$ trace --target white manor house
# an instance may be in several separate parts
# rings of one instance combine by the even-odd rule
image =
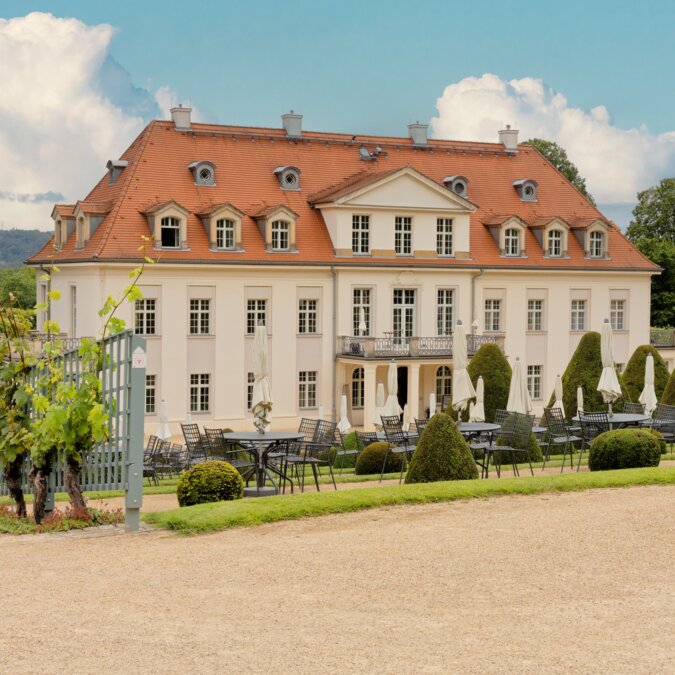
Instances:
[[[398,366],[400,403],[408,403],[413,417],[425,416],[431,391],[439,402],[450,392],[452,366],[451,331],[458,319],[467,328],[470,354],[484,341],[496,341],[510,360],[522,360],[535,408],[540,412],[584,331],[597,330],[606,316],[614,328],[615,360],[623,365],[637,345],[649,343],[650,280],[660,269],[640,254],[619,231],[532,147],[518,144],[517,130],[502,129],[495,144],[427,139],[427,125],[409,124],[407,137],[377,137],[303,131],[301,114],[285,114],[281,130],[192,123],[190,108],[172,108],[172,121],[152,121],[80,202],[53,208],[54,238],[28,262],[34,266],[59,265],[51,285],[62,292],[62,300],[54,304],[51,316],[70,337],[96,336],[101,328],[98,310],[108,295],[119,295],[141,257],[142,235],[151,238],[146,254],[158,260],[141,277],[143,300],[124,306],[125,320],[147,339],[146,432],[155,432],[163,399],[173,433],[188,416],[204,425],[251,429],[253,327],[263,322],[269,335],[274,429],[294,428],[302,416],[334,415],[342,392],[348,392],[352,425],[372,428],[377,388],[394,356]],[[39,282],[38,299],[46,298],[46,284]]]

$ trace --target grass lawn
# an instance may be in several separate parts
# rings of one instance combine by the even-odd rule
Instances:
[[[68,509],[64,511],[56,510],[45,518],[42,524],[38,525],[30,518],[18,518],[4,507],[0,507],[0,534],[35,534],[51,532],[59,532],[103,525],[118,524],[124,522],[124,515],[122,510],[112,511],[104,511],[93,509],[87,509],[87,513],[76,517]]]
[[[544,492],[567,491],[655,484],[675,484],[675,467],[655,467],[588,473],[572,473],[531,477],[442,482],[423,484],[380,487],[330,492],[310,493],[206,504],[146,514],[142,517],[146,522],[187,534],[214,531],[240,526],[248,526],[297,518],[347,512],[391,505],[414,504],[516,494],[536,494]]]

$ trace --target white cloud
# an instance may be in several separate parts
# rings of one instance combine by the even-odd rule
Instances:
[[[535,136],[560,143],[586,179],[590,191],[601,205],[629,205],[635,202],[636,193],[675,173],[675,131],[657,135],[651,134],[646,128],[624,129],[615,126],[606,107],[600,105],[588,111],[570,106],[565,96],[545,85],[542,80],[530,77],[506,81],[493,74],[485,74],[480,77],[469,77],[447,86],[437,102],[438,116],[430,120],[435,137],[496,142],[498,130],[508,123],[519,129],[521,142]]]

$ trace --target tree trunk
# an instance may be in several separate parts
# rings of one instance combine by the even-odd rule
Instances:
[[[79,480],[81,469],[81,462],[68,455],[65,476],[65,485],[70,498],[71,506],[75,512],[86,509],[86,503],[79,485]]]
[[[44,518],[45,512],[45,506],[48,493],[48,479],[51,469],[48,465],[44,467],[33,467],[30,472],[29,479],[33,485],[34,499],[33,511],[36,524],[40,524]]]
[[[18,455],[14,461],[5,465],[3,471],[5,480],[11,499],[15,502],[17,515],[22,518],[27,517],[27,510],[21,483],[24,455]]]

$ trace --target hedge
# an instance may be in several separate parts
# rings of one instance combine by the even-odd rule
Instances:
[[[675,405],[675,368],[669,378],[666,386],[662,396],[659,402],[669,405]]]
[[[208,461],[199,464],[181,474],[177,486],[177,494],[178,502],[181,507],[204,503],[239,499],[243,496],[244,482],[238,471],[229,463],[221,461]]]
[[[589,455],[589,471],[597,471],[658,466],[660,462],[661,449],[659,439],[649,431],[636,429],[621,429],[603,433],[595,438],[590,448]]]
[[[510,385],[512,370],[502,350],[495,343],[486,343],[480,347],[470,361],[467,370],[473,384],[476,388],[479,375],[483,377],[484,383],[484,404],[486,420],[493,420],[496,409],[506,409]],[[464,417],[468,420],[468,405]]]
[[[628,362],[622,375],[627,394],[630,400],[637,401],[644,387],[645,364],[648,355],[651,354],[654,359],[654,370],[655,380],[654,384],[657,400],[661,398],[668,382],[668,370],[666,365],[657,349],[650,345],[640,345],[634,352]]]
[[[386,442],[375,442],[366,447],[360,454],[356,463],[355,470],[355,475],[365,475],[380,474],[385,457],[385,453],[392,445]],[[394,454],[389,453],[385,469],[385,473],[400,472],[405,461],[404,453]]]

